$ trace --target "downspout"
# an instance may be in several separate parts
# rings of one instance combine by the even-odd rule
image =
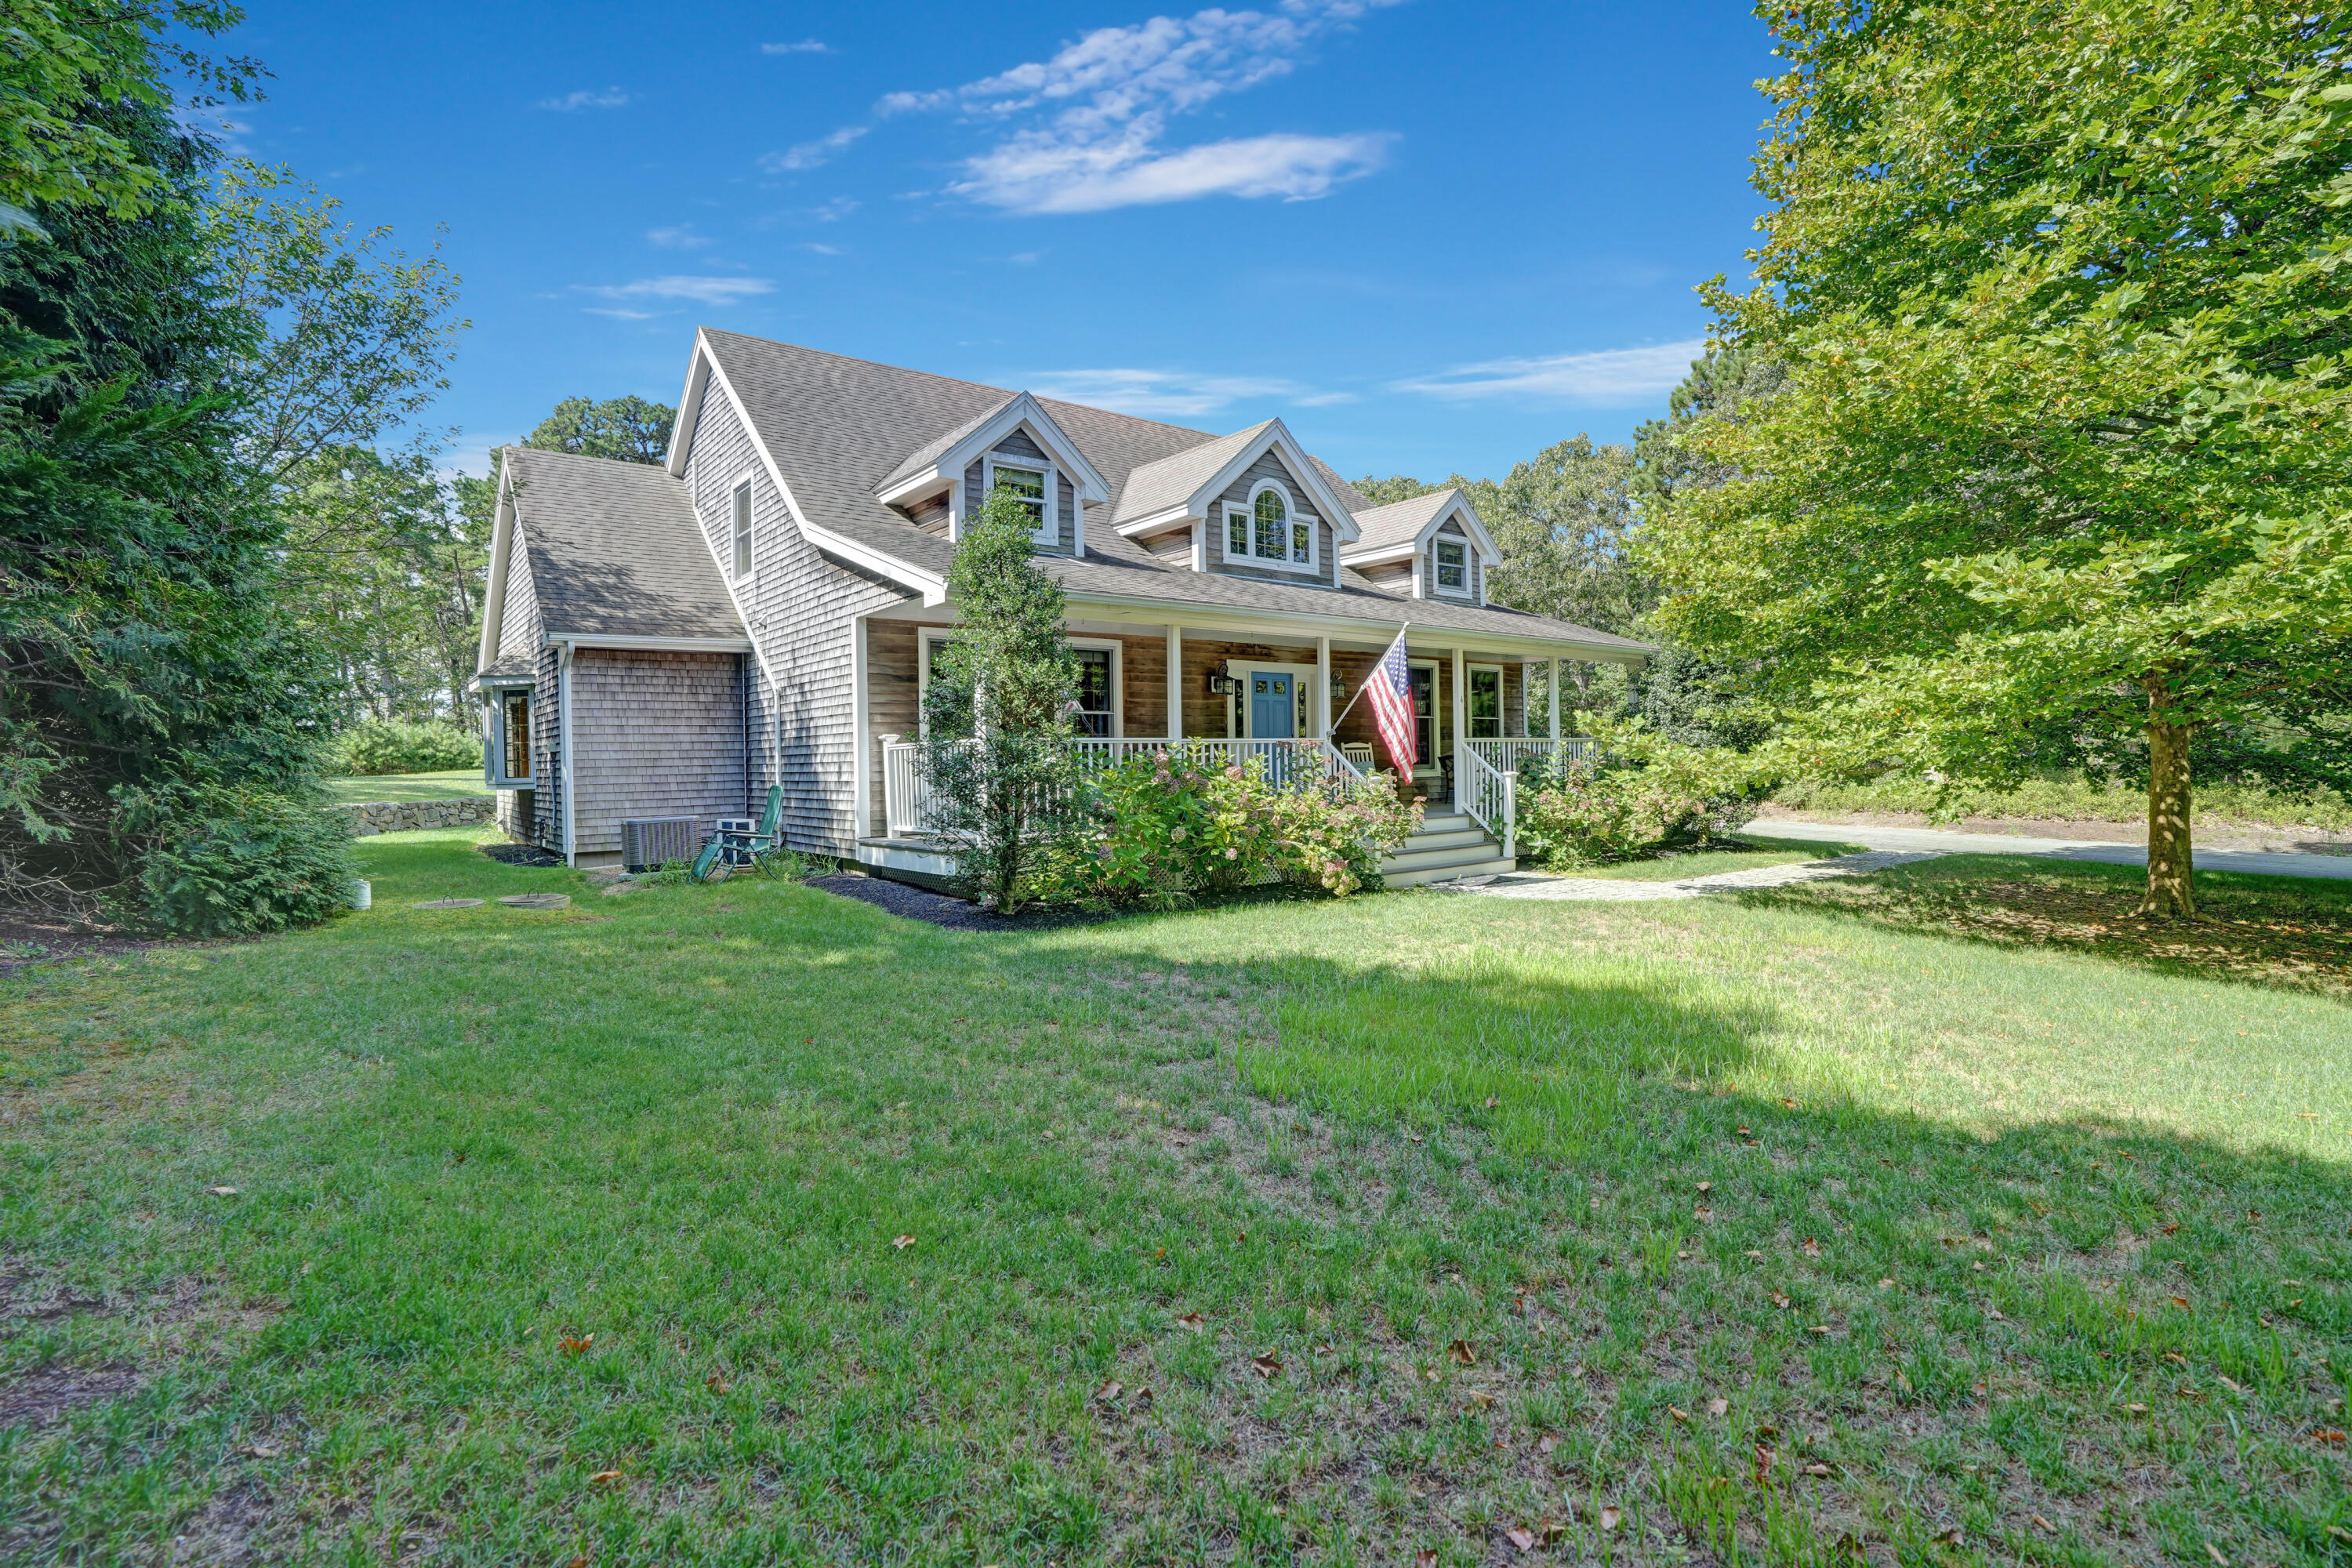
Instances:
[[[559,714],[563,825],[563,856],[567,866],[576,866],[576,825],[574,814],[574,761],[571,672],[574,645],[568,640],[559,643]]]

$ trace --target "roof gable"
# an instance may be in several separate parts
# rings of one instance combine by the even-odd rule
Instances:
[[[500,500],[492,549],[504,553],[520,537],[544,638],[744,643],[746,634],[711,556],[683,484],[658,467],[510,447],[500,454]],[[496,621],[507,587],[503,567],[491,586],[485,621]]]

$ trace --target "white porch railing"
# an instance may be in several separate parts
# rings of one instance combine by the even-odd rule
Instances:
[[[1522,761],[1528,757],[1548,757],[1557,749],[1570,761],[1581,761],[1591,754],[1592,742],[1585,737],[1562,737],[1557,740],[1546,737],[1519,737],[1498,739],[1475,739],[1466,742],[1466,747],[1496,770],[1515,773]]]
[[[1505,858],[1515,858],[1517,772],[1496,768],[1474,745],[1456,752],[1455,805],[1501,843]]]
[[[1217,766],[1257,761],[1267,781],[1279,786],[1302,789],[1360,782],[1370,771],[1328,742],[1311,738],[1242,739],[1123,737],[1114,738],[1076,737],[1066,742],[1077,752],[1081,773],[1104,773],[1135,757],[1167,750]],[[920,759],[928,742],[886,742],[883,747],[886,826],[890,837],[927,837],[934,823],[931,793]],[[968,740],[949,744],[971,745]]]

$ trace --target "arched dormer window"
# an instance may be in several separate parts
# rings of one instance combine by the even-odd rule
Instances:
[[[1248,505],[1228,504],[1225,510],[1225,559],[1231,562],[1304,571],[1315,570],[1316,519],[1297,510],[1284,488],[1271,480],[1262,480],[1254,489]]]

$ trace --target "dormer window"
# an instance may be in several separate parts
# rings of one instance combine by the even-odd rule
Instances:
[[[1247,505],[1229,504],[1225,508],[1224,559],[1230,563],[1254,564],[1306,572],[1316,570],[1316,519],[1296,510],[1283,489],[1270,481],[1261,482]]]
[[[1013,499],[1035,521],[1029,532],[1040,544],[1059,544],[1062,537],[1059,521],[1054,514],[1054,470],[1051,465],[1042,468],[1025,463],[1008,463],[998,458],[988,458],[986,491],[1011,490]]]
[[[1440,539],[1433,543],[1436,586],[1440,593],[1466,595],[1469,591],[1467,548],[1465,542]]]

